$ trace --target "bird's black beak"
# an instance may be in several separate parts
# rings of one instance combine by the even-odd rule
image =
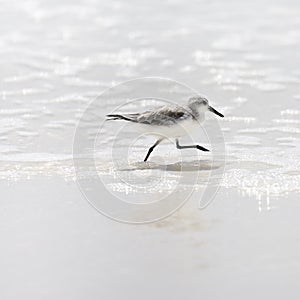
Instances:
[[[221,117],[224,117],[224,115],[219,112],[213,108],[214,107],[209,106],[209,111],[210,111]]]

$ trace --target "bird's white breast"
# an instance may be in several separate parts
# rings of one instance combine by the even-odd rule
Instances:
[[[200,124],[195,120],[193,119],[186,119],[188,120],[179,121],[179,122],[172,125],[167,126],[165,125],[155,125],[137,124],[139,131],[146,134],[171,138],[176,138],[184,136],[189,134],[198,129]]]

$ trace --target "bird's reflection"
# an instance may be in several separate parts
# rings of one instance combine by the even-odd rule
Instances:
[[[173,163],[169,163],[163,164],[165,163],[147,162],[148,163],[142,162],[138,162],[128,165],[129,166],[119,168],[119,171],[125,171],[144,170],[148,170],[152,169],[154,170],[173,171],[178,172],[205,171],[209,171],[215,169],[221,168],[223,165],[223,163],[219,161],[201,160],[194,160],[192,161],[181,161]]]

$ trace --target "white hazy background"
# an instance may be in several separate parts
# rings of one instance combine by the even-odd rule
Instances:
[[[300,258],[299,219],[300,201],[300,4],[297,0],[211,1],[58,1],[21,1],[5,0],[0,2],[0,179],[0,299],[164,299],[299,299]],[[101,215],[86,202],[77,188],[72,159],[73,136],[78,122],[89,102],[105,89],[117,83],[143,76],[169,77],[184,83],[206,95],[227,118],[220,121],[226,144],[226,168],[220,190],[213,203],[204,210],[197,210],[197,196],[171,217],[160,222],[140,226],[117,223]],[[111,177],[110,188],[120,194],[129,193],[137,202],[143,198],[136,190],[126,189],[118,177]],[[176,161],[179,152],[171,145],[162,145],[150,158],[154,161],[165,154],[168,159]],[[124,102],[121,94],[113,100],[103,104],[97,113],[101,123],[105,114]],[[153,143],[150,138],[137,149],[135,160],[142,160],[147,150],[145,145]],[[100,157],[97,162],[103,173],[111,171],[111,165]],[[166,172],[166,178],[171,186],[174,172]],[[193,150],[185,150],[187,161],[195,154]]]

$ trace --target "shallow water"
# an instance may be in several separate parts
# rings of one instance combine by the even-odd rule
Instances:
[[[3,246],[0,250],[1,279],[0,290],[4,299],[30,298],[95,299],[105,295],[105,299],[128,298],[161,298],[170,295],[174,298],[204,296],[209,299],[268,297],[278,298],[283,295],[297,298],[297,280],[300,274],[299,262],[298,217],[300,186],[300,28],[300,6],[297,1],[206,1],[126,2],[108,1],[31,1],[3,1],[1,5],[0,133],[1,237]],[[135,203],[154,200],[173,191],[180,174],[185,174],[179,187],[183,189],[195,188],[196,193],[187,204],[171,217],[157,223],[140,226],[131,226],[114,222],[99,214],[85,200],[77,188],[72,152],[75,129],[89,103],[104,90],[124,81],[145,76],[169,77],[187,85],[208,97],[213,105],[227,117],[219,120],[226,146],[225,169],[222,181],[217,180],[211,183],[221,187],[212,204],[202,211],[197,208],[199,194],[205,185],[211,167],[218,169],[218,160],[212,161],[210,153],[196,154],[192,149],[182,153],[169,143],[164,143],[155,151],[147,168],[141,162],[153,138],[141,136],[128,151],[134,137],[133,130],[123,131],[116,143],[111,133],[120,130],[121,123],[106,124],[96,148],[96,167],[110,191]],[[134,88],[123,88],[98,101],[94,113],[85,125],[89,140],[96,136],[106,114],[135,97]],[[165,91],[173,93],[178,104],[183,104],[188,95],[185,91],[169,85]],[[130,102],[125,109],[135,113],[147,108],[145,102]],[[202,131],[192,137],[210,147]],[[114,141],[116,161],[112,162],[108,154]],[[146,82],[143,88],[146,96],[150,96]],[[203,125],[208,131],[213,118]],[[200,176],[195,182],[194,175],[200,170]],[[123,158],[124,153],[129,153],[129,160]],[[156,106],[154,99],[148,106]]]

